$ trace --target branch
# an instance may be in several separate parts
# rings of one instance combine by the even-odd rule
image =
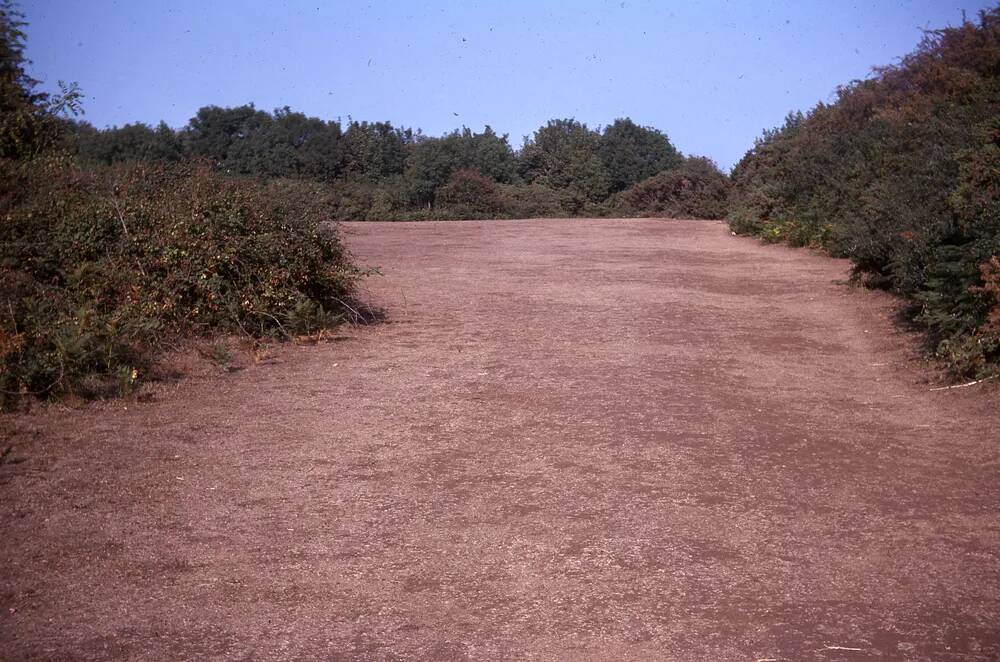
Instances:
[[[130,234],[127,227],[124,215],[118,201],[114,196],[114,192],[112,195],[111,200],[126,237],[135,247],[136,243]],[[133,256],[137,267],[144,278],[147,276],[137,256]]]
[[[928,390],[932,391],[937,391],[969,387],[981,383],[997,378],[999,375],[993,375],[988,377],[966,383],[962,384],[947,386],[932,388]]]

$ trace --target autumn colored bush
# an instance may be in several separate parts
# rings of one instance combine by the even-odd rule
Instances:
[[[267,184],[219,174],[202,164],[166,165],[138,164],[80,168],[69,157],[54,155],[31,160],[0,160],[0,310],[0,387],[6,400],[23,393],[98,392],[134,385],[159,349],[178,338],[224,332],[258,337],[303,334],[335,321],[345,312],[345,304],[358,277],[331,221],[334,205],[327,187],[307,182],[276,180]]]
[[[619,214],[627,216],[654,216],[680,218],[720,219],[726,216],[729,180],[710,159],[699,157],[686,157],[678,167],[655,175],[638,183],[616,196],[611,204],[611,209]]]
[[[994,305],[987,276],[1000,247],[1000,7],[980,13],[978,21],[927,33],[920,46],[896,65],[876,69],[872,78],[841,86],[833,103],[821,103],[807,113],[790,113],[782,127],[766,132],[735,168],[728,220],[733,230],[769,240],[817,247],[853,260],[856,278],[867,285],[889,289],[913,301],[914,320],[926,327],[929,351],[943,360],[957,376],[977,376],[994,371],[999,355],[987,332]]]
[[[448,180],[440,189],[437,196],[440,205],[444,207],[453,215],[471,218],[484,217],[495,217],[501,210],[500,196],[496,184],[490,179],[474,169],[461,169],[452,174]]]
[[[990,311],[985,322],[979,329],[980,335],[992,342],[1000,345],[1000,259],[995,256],[981,266],[981,276],[984,284],[976,289],[986,295],[990,302]]]

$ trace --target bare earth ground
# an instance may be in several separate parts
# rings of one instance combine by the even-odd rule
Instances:
[[[1000,390],[992,385],[933,392],[911,343],[892,323],[892,299],[844,286],[846,263],[732,236],[720,223],[629,220],[352,224],[347,241],[364,263],[381,265],[386,276],[371,281],[371,298],[389,311],[387,324],[344,330],[344,341],[279,350],[280,363],[183,382],[146,403],[109,402],[74,411],[58,408],[13,419],[16,463],[0,466],[0,657],[7,659],[331,659],[1000,660]]]

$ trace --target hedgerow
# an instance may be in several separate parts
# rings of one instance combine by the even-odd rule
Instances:
[[[218,174],[203,164],[137,164],[81,168],[66,156],[53,156],[24,160],[0,160],[0,389],[3,403],[26,393],[45,394],[72,392],[95,394],[134,387],[160,348],[178,338],[226,332],[259,337],[309,333],[338,319],[360,273],[351,263],[332,223],[333,206],[328,190],[319,184],[277,180],[267,184]]]
[[[854,261],[855,276],[864,283],[893,290],[913,302],[913,318],[927,329],[928,348],[958,375],[977,377],[996,371],[1000,355],[995,322],[997,306],[993,266],[1000,251],[1000,83],[1000,8],[981,13],[979,21],[928,33],[919,48],[896,65],[876,69],[872,78],[839,88],[834,104],[820,104],[807,114],[791,113],[782,127],[766,133],[735,168],[728,220],[733,230],[765,239],[819,247]]]

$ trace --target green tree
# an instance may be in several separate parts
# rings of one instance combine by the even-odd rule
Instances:
[[[351,120],[343,136],[343,159],[342,168],[344,175],[350,179],[374,183],[396,175],[402,174],[406,164],[407,146],[415,140],[412,130],[396,128],[390,122],[358,122]]]
[[[178,133],[162,122],[155,129],[141,123],[131,124],[99,131],[87,123],[80,122],[73,125],[77,154],[85,160],[107,164],[135,161],[162,162],[176,162],[185,157],[184,145]]]
[[[586,201],[595,202],[605,199],[610,192],[610,183],[607,171],[600,156],[600,135],[575,119],[560,119],[550,121],[536,131],[531,139],[526,139],[520,155],[521,174],[527,182],[540,184],[555,189],[569,189]]]
[[[248,140],[264,125],[272,121],[269,113],[257,110],[251,103],[243,106],[228,108],[213,106],[202,107],[189,122],[183,134],[188,153],[196,157],[206,158],[217,165],[240,172],[248,172],[252,160],[242,148],[241,143]]]
[[[458,149],[458,143],[442,138],[421,138],[412,144],[406,162],[405,180],[413,204],[423,207],[434,208],[437,191],[462,164],[462,159]]]
[[[611,192],[621,191],[636,183],[661,172],[679,166],[682,161],[682,156],[665,134],[654,128],[639,126],[629,119],[625,118],[617,120],[605,128],[599,142],[599,154],[607,174]]]
[[[496,182],[509,183],[517,180],[517,162],[506,135],[498,135],[487,125],[482,133],[477,133],[468,128],[454,131],[439,138],[421,137],[411,145],[409,156],[407,160],[406,177],[415,205],[434,207],[436,202],[437,191],[459,170],[472,170]]]
[[[444,137],[445,142],[453,143],[453,152],[457,155],[458,168],[473,169],[499,183],[513,183],[518,179],[516,157],[509,143],[508,134],[498,135],[488,124],[481,133],[476,133],[467,128],[453,132]]]
[[[24,55],[25,25],[24,16],[11,0],[3,0],[0,4],[0,157],[15,158],[34,155],[61,145],[67,134],[66,124],[59,116],[79,114],[81,93],[75,83],[68,86],[59,80],[61,93],[54,96],[35,90],[39,82],[27,74],[25,65],[29,64]]]
[[[343,134],[339,122],[323,120],[292,111],[286,107],[275,112],[272,130],[276,135],[276,142],[291,146],[294,153],[293,175],[324,181],[331,181],[339,177],[343,168]]]

